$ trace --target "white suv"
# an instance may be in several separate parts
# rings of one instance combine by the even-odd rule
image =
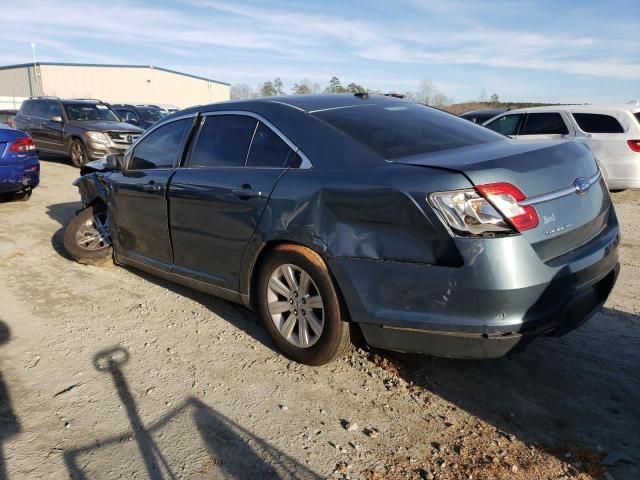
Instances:
[[[495,131],[513,138],[527,140],[571,139],[587,144],[600,164],[610,189],[615,190],[631,188],[640,188],[640,103],[618,106],[566,105],[539,107],[508,111],[487,121],[483,125]]]

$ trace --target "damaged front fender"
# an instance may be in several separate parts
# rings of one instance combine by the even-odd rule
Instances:
[[[111,186],[108,180],[108,174],[97,172],[89,173],[78,178],[73,183],[74,186],[78,187],[81,198],[83,209],[98,202],[104,203],[106,205],[108,204],[111,193]]]

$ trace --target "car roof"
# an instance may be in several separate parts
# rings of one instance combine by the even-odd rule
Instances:
[[[596,104],[580,104],[578,105],[553,105],[536,107],[524,108],[511,110],[507,113],[539,112],[556,111],[560,110],[564,111],[580,113],[595,113],[608,111],[629,112],[636,112],[640,111],[640,106],[633,104],[604,104],[600,105]]]
[[[491,114],[496,115],[505,112],[509,110],[508,108],[494,108],[490,109],[482,109],[474,110],[462,113],[460,116],[471,115],[487,115]]]
[[[232,109],[235,104],[244,108],[249,108],[252,106],[263,106],[266,104],[277,104],[295,109],[302,112],[311,113],[324,110],[350,107],[366,104],[377,105],[388,105],[400,103],[406,103],[406,101],[398,98],[383,95],[369,94],[318,94],[314,95],[304,95],[272,96],[255,99],[245,100],[233,100],[211,104],[192,107],[186,110],[206,111],[211,110],[219,110],[220,107]]]

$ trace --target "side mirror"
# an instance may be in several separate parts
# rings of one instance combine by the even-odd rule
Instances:
[[[58,115],[54,116],[52,116],[50,117],[50,121],[60,123],[64,122],[63,121],[62,117]]]
[[[124,160],[124,154],[111,154],[106,156],[106,165],[109,170],[123,170]]]

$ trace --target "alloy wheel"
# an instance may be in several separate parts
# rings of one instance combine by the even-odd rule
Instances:
[[[267,289],[267,297],[268,309],[275,326],[282,337],[289,343],[298,348],[308,348],[312,346],[319,340],[324,328],[324,310],[322,298],[314,281],[304,269],[292,264],[283,264],[276,268],[270,276]]]
[[[78,246],[86,250],[99,250],[111,245],[111,239],[107,222],[107,216],[105,211],[94,215],[81,226],[76,233],[76,242]]]
[[[72,144],[71,149],[71,154],[72,160],[74,164],[82,165],[85,163],[84,160],[84,153],[82,147],[82,145],[78,142],[76,142]]]

